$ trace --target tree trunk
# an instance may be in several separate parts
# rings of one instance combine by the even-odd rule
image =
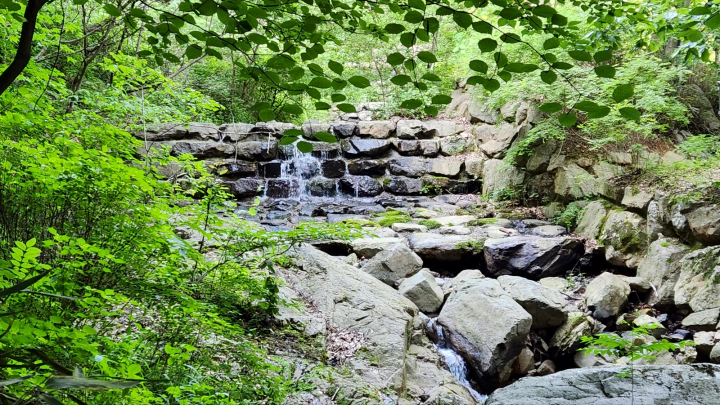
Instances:
[[[8,67],[0,75],[0,96],[4,93],[23,71],[31,59],[32,53],[33,38],[35,31],[37,21],[37,17],[41,9],[47,2],[47,0],[29,0],[24,15],[25,21],[22,25],[19,41],[15,57]]]

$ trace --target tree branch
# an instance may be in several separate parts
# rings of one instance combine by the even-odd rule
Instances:
[[[24,15],[25,21],[22,25],[20,37],[15,57],[8,67],[0,75],[0,96],[4,93],[23,71],[31,59],[33,39],[37,22],[37,17],[41,9],[49,1],[45,0],[28,0]]]

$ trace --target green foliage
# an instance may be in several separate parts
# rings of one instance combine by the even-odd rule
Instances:
[[[421,225],[422,225],[426,226],[429,230],[440,228],[442,225],[436,221],[429,219],[424,219],[417,222]]]
[[[390,226],[395,223],[406,223],[411,221],[410,216],[404,212],[395,210],[390,210],[383,213],[377,213],[372,215],[380,226],[386,227]]]
[[[458,243],[455,247],[458,250],[471,252],[475,254],[482,254],[484,249],[484,240],[476,241],[478,240],[467,241]]]
[[[468,223],[469,226],[476,226],[491,225],[497,223],[498,219],[496,218],[479,218],[474,220],[473,220]]]
[[[567,205],[567,207],[553,218],[552,217],[552,222],[558,225],[563,225],[566,229],[570,230],[574,229],[581,220],[583,215],[586,209],[576,202],[572,202]]]
[[[603,333],[593,336],[582,336],[581,341],[587,346],[577,350],[589,353],[620,358],[626,356],[631,364],[641,359],[648,360],[653,360],[657,358],[656,354],[661,352],[672,351],[694,344],[692,341],[670,342],[665,339],[654,340],[648,343],[642,343],[644,339],[635,339],[651,335],[651,330],[658,328],[657,324],[644,325],[635,325],[629,333],[630,339],[618,335],[613,333]]]
[[[708,159],[720,154],[720,137],[711,135],[697,135],[690,137],[678,145],[677,149],[689,157],[695,159]]]

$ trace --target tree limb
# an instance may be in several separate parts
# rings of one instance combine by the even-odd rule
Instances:
[[[28,0],[24,15],[25,21],[22,25],[20,37],[15,57],[8,67],[0,75],[0,96],[4,93],[23,71],[31,59],[32,51],[33,37],[36,29],[37,17],[41,9],[49,1],[45,0]]]

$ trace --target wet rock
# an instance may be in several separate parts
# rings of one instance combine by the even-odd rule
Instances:
[[[355,214],[337,214],[331,213],[327,215],[327,223],[339,223],[344,222],[349,220],[368,221],[369,217],[365,215]]]
[[[366,263],[360,268],[365,272],[369,274],[388,285],[394,285],[397,280],[409,277],[421,270],[423,262],[420,257],[410,250],[406,244],[402,243],[397,243],[386,247],[378,252]]]
[[[358,133],[360,137],[369,136],[376,139],[384,139],[389,137],[395,131],[396,127],[395,122],[387,120],[388,121],[361,121],[357,123],[358,127]]]
[[[133,135],[138,139],[154,142],[159,141],[176,140],[188,138],[188,131],[185,125],[168,123],[169,124],[149,125],[145,131],[134,132]]]
[[[720,366],[701,364],[685,365],[657,366],[634,366],[634,378],[625,378],[622,374],[628,367],[622,366],[565,370],[548,376],[535,378],[526,378],[492,393],[485,404],[494,405],[599,404],[629,404],[632,397],[635,404],[669,404],[678,405],[713,404],[717,402],[717,393],[720,388],[720,380],[715,377],[720,371]]]
[[[386,169],[387,165],[385,161],[379,160],[354,160],[347,162],[347,168],[349,173],[353,175],[359,175],[380,176],[385,174]]]
[[[224,177],[236,178],[241,177],[250,177],[255,175],[257,170],[257,164],[253,162],[235,161],[228,161],[230,162],[223,163],[218,166],[215,171],[219,176]]]
[[[720,247],[710,247],[690,252],[681,259],[681,268],[680,275],[674,289],[675,305],[681,308],[689,308],[696,312],[720,307],[720,285],[716,281],[720,276]]]
[[[336,180],[322,177],[316,177],[306,182],[306,188],[309,194],[313,196],[325,196],[330,197],[336,195],[337,189],[337,184]]]
[[[258,163],[258,176],[265,178],[277,178],[281,177],[282,171],[282,163],[278,160],[279,161],[263,162]]]
[[[442,235],[430,233],[417,233],[408,235],[408,241],[412,250],[420,256],[424,260],[432,260],[450,262],[457,262],[482,253],[482,240],[472,236],[450,235]]]
[[[401,140],[396,143],[396,148],[401,155],[410,156],[436,156],[439,152],[439,141],[435,140]]]
[[[443,292],[433,276],[427,270],[423,269],[414,275],[402,281],[398,289],[400,293],[411,301],[424,313],[434,313],[438,311],[443,303],[444,297]]]
[[[356,123],[348,122],[336,122],[331,124],[331,133],[339,138],[348,138],[354,136],[358,134],[357,125]]]
[[[383,139],[366,139],[354,137],[341,140],[340,144],[343,151],[346,156],[351,158],[360,157],[379,157],[386,153],[391,148],[392,143]]]
[[[585,303],[587,307],[592,313],[594,318],[602,320],[617,316],[627,303],[630,292],[630,287],[624,280],[610,273],[604,273],[591,281],[586,288],[585,297]]]
[[[179,156],[185,154],[189,154],[198,159],[217,158],[225,158],[233,156],[235,149],[232,145],[216,142],[192,141],[180,141],[174,143],[171,148],[170,153],[173,156]],[[257,160],[255,159],[247,159],[247,157],[238,155],[243,159],[250,160]]]
[[[288,198],[296,194],[299,187],[299,185],[297,181],[293,179],[269,179],[266,186],[265,196],[272,198]]]
[[[385,190],[391,193],[399,195],[416,195],[421,193],[423,185],[421,179],[414,179],[406,177],[398,176],[392,176],[389,180],[385,186]]]
[[[638,266],[648,242],[648,237],[646,233],[646,222],[640,215],[626,211],[611,211],[608,216],[599,239],[600,239],[605,247],[605,257],[608,262],[615,265],[636,269]]]
[[[505,291],[532,316],[532,329],[543,329],[560,326],[567,318],[569,303],[563,294],[555,290],[546,287],[536,282],[521,277],[509,276],[502,276],[497,278]]]
[[[447,342],[465,358],[469,368],[482,378],[478,380],[488,388],[501,383],[508,377],[501,372],[522,350],[532,322],[532,317],[504,291],[497,280],[482,278],[467,281],[458,285],[448,298],[439,315],[437,321],[443,328]]]
[[[348,213],[353,214],[358,214],[369,215],[373,214],[386,212],[386,209],[380,205],[361,205],[359,206],[351,207],[348,209]]]
[[[373,257],[378,253],[399,243],[407,243],[404,238],[394,237],[381,237],[377,238],[363,238],[352,240],[352,250],[360,257],[368,259]]]
[[[682,322],[683,327],[698,331],[714,331],[720,319],[720,308],[713,308],[693,313],[684,318]]]
[[[360,197],[372,197],[381,194],[383,191],[382,185],[376,180],[368,176],[347,176],[339,180],[340,188],[343,193]]]
[[[326,160],[321,162],[321,165],[323,176],[329,178],[338,178],[343,177],[346,173],[346,165],[345,161],[341,160]]]
[[[638,265],[637,276],[646,279],[654,288],[648,298],[648,303],[655,306],[666,307],[674,305],[674,289],[680,275],[681,267],[680,261],[687,253],[690,249],[678,240],[674,239],[662,239],[651,243],[646,254]]]
[[[229,192],[237,198],[250,197],[262,194],[262,191],[264,186],[264,182],[260,180],[252,178],[242,178],[237,180],[229,182],[225,182],[224,184],[228,189]]]
[[[535,280],[556,275],[572,269],[583,254],[583,245],[579,240],[571,238],[543,238],[528,236],[514,236],[500,239],[489,239],[485,241],[484,250],[487,267],[489,273],[496,276],[503,275],[516,275]]]
[[[699,241],[706,245],[720,245],[720,206],[716,205],[712,205],[710,206],[704,206],[692,211],[688,217],[688,223],[693,236]]]
[[[241,159],[255,161],[263,161],[272,160],[276,158],[278,154],[278,144],[274,141],[269,142],[265,141],[248,141],[238,143],[235,147],[237,157]]]
[[[289,123],[285,123],[274,121],[267,122],[257,122],[251,130],[251,132],[255,133],[268,134],[272,135],[277,138],[283,137],[285,131],[292,130],[299,130],[300,128],[296,125]]]

